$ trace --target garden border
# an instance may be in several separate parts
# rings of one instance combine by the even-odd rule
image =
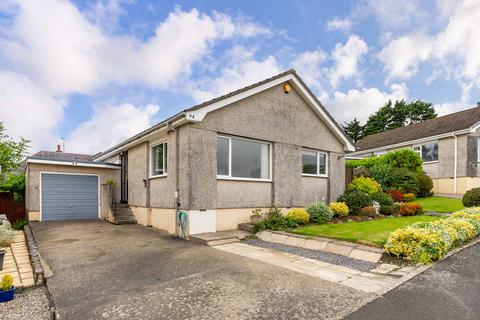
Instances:
[[[312,237],[300,235],[279,231],[262,231],[255,234],[258,238],[264,241],[288,245],[313,250],[338,254],[351,258],[375,263],[379,262],[382,256],[385,251],[383,249],[371,247],[363,245],[320,237]]]

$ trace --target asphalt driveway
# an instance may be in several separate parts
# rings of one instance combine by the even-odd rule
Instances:
[[[386,320],[437,319],[476,320],[480,318],[480,243],[477,243],[441,261],[430,269],[389,292],[384,296],[374,301],[348,316],[347,320]]]
[[[42,256],[55,275],[47,280],[60,319],[286,319],[338,319],[367,302],[372,297],[362,292],[288,270],[171,237],[156,229],[135,225],[118,226],[99,221],[55,222],[32,223],[32,228]]]

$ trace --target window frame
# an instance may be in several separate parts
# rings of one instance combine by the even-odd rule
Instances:
[[[253,139],[235,136],[231,136],[222,134],[217,134],[217,138],[223,138],[228,140],[228,175],[218,175],[218,163],[217,166],[217,180],[230,180],[247,181],[268,182],[272,182],[272,143],[267,141]],[[268,145],[269,168],[268,172],[269,178],[265,179],[266,178],[256,178],[234,177],[232,175],[232,139],[242,140],[262,144]]]
[[[150,158],[149,171],[150,175],[149,178],[165,177],[168,173],[168,166],[167,162],[168,156],[168,146],[167,148],[167,152],[165,152],[165,148],[167,145],[167,141],[165,140],[161,140],[163,141],[155,142],[156,143],[150,145]],[[154,166],[157,166],[154,162],[154,154],[153,149],[160,145],[164,145],[163,148],[163,174],[154,174]]]
[[[413,145],[412,147],[412,151],[416,152],[420,157],[422,160],[422,164],[426,164],[437,163],[439,158],[439,153],[438,155],[439,149],[439,144],[437,140],[435,141],[431,141],[420,144]],[[423,156],[422,158],[423,150],[423,146],[428,145],[430,144],[437,144],[437,160],[429,161],[423,161]],[[415,150],[415,148],[419,148],[419,151]]]
[[[302,148],[301,153],[302,157],[304,152],[308,152],[310,153],[314,152],[316,153],[317,167],[317,174],[315,174],[303,173],[303,159],[302,162],[301,172],[302,176],[311,177],[318,177],[327,178],[329,173],[329,159],[328,152],[316,150],[312,149]],[[320,154],[326,155],[325,156],[325,173],[323,174],[319,173],[320,169]]]

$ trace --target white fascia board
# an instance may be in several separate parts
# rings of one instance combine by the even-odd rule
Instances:
[[[130,143],[117,148],[93,160],[96,162],[100,162],[114,155],[133,147],[134,146],[146,141],[149,141],[151,137],[160,133],[164,131],[168,131],[168,125],[166,121],[162,126],[148,134],[130,142]],[[179,119],[172,122],[171,126],[175,128],[184,124],[188,122],[184,116]]]
[[[457,131],[428,137],[414,140],[411,140],[395,144],[387,145],[379,147],[358,151],[356,152],[348,153],[348,156],[354,156],[361,155],[374,152],[383,151],[387,149],[397,148],[406,146],[411,145],[415,145],[424,143],[439,139],[444,138],[452,137],[452,135],[457,135],[468,134],[472,129],[466,129],[464,130]]]
[[[477,123],[470,128],[470,132],[473,133],[477,131],[480,127],[480,122]]]
[[[347,151],[355,151],[355,147],[348,139],[345,135],[337,126],[301,83],[294,74],[288,74],[286,75],[235,95],[198,109],[186,112],[186,119],[193,122],[198,122],[203,120],[208,113],[216,110],[263,91],[283,83],[290,81],[313,109],[327,124],[327,125],[344,144]]]
[[[83,167],[89,167],[100,168],[113,169],[120,170],[120,168],[121,167],[112,165],[99,163],[98,164],[92,163],[86,163],[71,161],[64,161],[50,160],[44,159],[46,160],[34,159],[27,159],[27,164],[39,164],[60,165],[70,166]]]

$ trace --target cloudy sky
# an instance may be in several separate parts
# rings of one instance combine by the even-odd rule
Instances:
[[[449,113],[475,105],[480,98],[480,1],[471,0],[407,1],[389,0],[367,1],[244,1],[189,1],[103,0],[81,1],[41,0],[1,0],[0,5],[0,120],[6,124],[8,132],[15,137],[22,136],[31,140],[31,153],[41,149],[52,150],[63,136],[66,141],[66,152],[96,153],[136,133],[189,106],[258,81],[293,67],[307,83],[337,120],[342,123],[356,117],[363,120],[389,99],[427,100],[433,102],[439,114]]]

